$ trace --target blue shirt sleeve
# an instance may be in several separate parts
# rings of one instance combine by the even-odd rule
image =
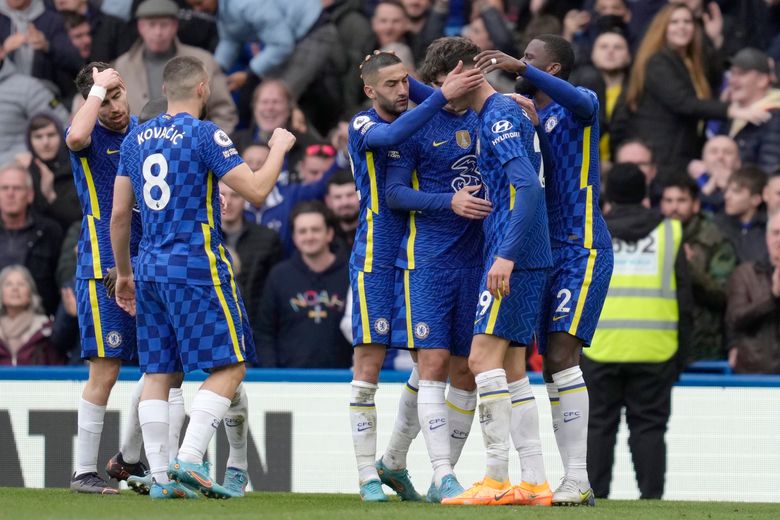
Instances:
[[[386,172],[386,202],[391,209],[407,211],[441,211],[450,209],[453,193],[427,193],[416,190],[411,187],[413,170],[406,166],[399,164],[388,164]]]
[[[491,138],[490,144],[496,157],[502,166],[515,158],[528,158],[528,153],[524,140],[524,135],[531,125],[530,120],[522,112],[520,108],[515,105],[509,112],[494,111],[485,119],[484,130]]]
[[[433,117],[448,102],[440,90],[436,90],[426,101],[415,108],[407,111],[390,124],[373,124],[364,130],[364,140],[367,147],[372,148],[384,147],[396,145],[405,141]]]
[[[243,162],[234,145],[226,133],[213,123],[205,120],[198,125],[198,152],[205,165],[220,179],[227,173]]]
[[[408,76],[409,88],[409,96],[412,101],[418,105],[422,103],[435,92],[435,89],[417,80],[411,76]]]
[[[532,223],[536,217],[535,213],[544,197],[544,189],[540,184],[538,176],[529,160],[522,158],[514,158],[503,165],[504,170],[516,191],[516,203],[511,213],[510,219],[497,255],[517,263],[522,255],[524,245],[532,241],[528,234],[533,232]]]
[[[526,70],[523,76],[541,90],[547,94],[557,103],[573,113],[578,120],[593,123],[597,120],[599,111],[596,97],[583,89],[579,89],[566,81],[544,72],[530,65],[526,65]]]

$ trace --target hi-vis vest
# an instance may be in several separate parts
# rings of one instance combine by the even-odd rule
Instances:
[[[675,263],[682,239],[682,227],[679,221],[665,219],[651,234],[635,243],[629,243],[613,238],[614,268],[607,296],[591,346],[583,351],[589,359],[600,362],[640,362],[659,363],[669,360],[678,349],[678,325],[679,317],[676,286]]]

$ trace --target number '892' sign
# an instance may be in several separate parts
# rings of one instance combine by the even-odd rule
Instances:
[[[612,242],[614,255],[614,272],[622,274],[644,274],[651,275],[658,272],[658,266],[659,258],[655,236],[652,234],[635,242],[627,242],[619,239],[613,238]]]

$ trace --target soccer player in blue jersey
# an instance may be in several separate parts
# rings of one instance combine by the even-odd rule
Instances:
[[[163,74],[163,89],[168,102],[168,112],[131,131],[121,146],[121,162],[115,186],[110,235],[117,266],[116,298],[119,305],[136,315],[139,340],[139,361],[146,378],[139,408],[139,417],[154,483],[150,494],[155,498],[192,497],[192,493],[168,478],[195,487],[208,497],[228,498],[233,494],[211,480],[203,456],[216,428],[225,416],[245,372],[244,322],[231,264],[221,238],[218,184],[220,179],[253,204],[261,204],[276,182],[285,154],[296,140],[287,130],[277,129],[269,143],[271,150],[264,167],[253,173],[241,159],[226,133],[211,123],[198,120],[209,97],[209,76],[202,61],[192,57],[177,57],[167,62]],[[169,414],[166,398],[176,371],[202,369],[211,372],[192,402],[190,422],[176,460],[168,466],[167,442]],[[134,272],[130,263],[129,232],[134,200],[138,200],[144,228]]]
[[[85,102],[74,118],[66,133],[66,144],[70,151],[71,165],[83,213],[78,249],[76,291],[82,351],[81,357],[90,361],[89,377],[79,404],[75,470],[70,488],[79,492],[106,494],[118,493],[97,474],[96,465],[106,406],[112,388],[116,381],[122,360],[134,360],[136,352],[135,320],[108,297],[102,286],[102,280],[114,266],[109,235],[109,221],[120,146],[127,132],[136,125],[136,119],[130,117],[125,87],[119,74],[105,63],[93,62],[83,68],[76,78],[76,84]],[[120,453],[110,461],[107,468],[110,475],[124,480],[130,475],[143,475],[145,467],[139,462],[140,442],[123,443],[127,460]],[[136,214],[133,220],[133,253],[137,248],[137,241],[140,236],[140,220]]]
[[[530,120],[513,100],[497,93],[490,85],[484,84],[472,92],[450,102],[455,110],[470,108],[479,114],[476,144],[478,167],[493,210],[484,222],[485,251],[478,303],[468,364],[475,376],[480,402],[480,418],[487,454],[487,469],[484,479],[456,497],[442,499],[443,504],[495,505],[521,503],[527,499],[541,505],[549,502],[550,493],[544,472],[540,443],[518,443],[516,433],[538,439],[538,417],[534,400],[524,369],[525,346],[529,345],[536,330],[538,309],[547,279],[551,258],[544,194],[544,179],[538,139]],[[473,58],[480,52],[477,46],[464,38],[446,38],[429,50],[426,60],[436,71],[450,70],[458,60],[474,66]],[[508,439],[511,432],[519,451],[524,481],[518,488],[512,488],[508,476]],[[513,408],[533,412],[515,414]],[[536,430],[530,436],[526,430]]]
[[[359,221],[350,262],[350,273],[353,298],[352,318],[353,322],[354,370],[350,403],[350,418],[362,499],[368,501],[387,501],[380,483],[385,482],[406,500],[419,500],[420,496],[414,490],[405,468],[391,468],[384,466],[382,460],[376,461],[376,413],[374,401],[380,369],[390,342],[395,278],[395,261],[405,226],[402,216],[388,208],[385,199],[385,172],[390,147],[403,142],[443,107],[448,99],[460,96],[482,83],[482,78],[478,71],[461,72],[462,64],[445,80],[441,90],[437,91],[415,109],[405,113],[408,105],[408,73],[398,57],[389,52],[377,52],[366,57],[361,69],[364,91],[372,102],[372,108],[356,115],[350,123],[348,149],[360,201]]]
[[[410,349],[416,354],[419,377],[416,412],[434,471],[433,480],[427,494],[428,502],[459,495],[463,490],[453,471],[471,427],[476,401],[476,387],[467,363],[482,266],[482,220],[490,213],[491,203],[475,195],[484,195],[475,153],[477,114],[470,110],[456,112],[447,104],[424,126],[403,143],[388,153],[386,195],[388,207],[405,212],[407,224],[396,261],[401,274],[400,293],[395,298],[401,302],[394,325],[393,346]],[[424,80],[436,87],[441,87],[447,73],[429,75],[424,64],[420,71]],[[388,467],[407,453],[397,454],[392,445],[381,460]],[[405,385],[398,415],[404,415],[409,392],[414,393],[414,388]],[[449,396],[444,398],[448,374],[450,378]],[[431,88],[424,96],[433,94]]]
[[[574,56],[570,43],[558,35],[540,35],[529,43],[521,61],[497,51],[487,51],[478,57],[478,66],[487,71],[499,68],[519,75],[518,91],[532,98],[539,114],[539,130],[547,135],[551,152],[544,161],[552,167],[548,173],[547,200],[554,267],[542,310],[544,333],[540,339],[540,351],[544,357],[544,375],[552,407],[555,436],[566,472],[564,480],[553,496],[553,505],[593,505],[595,501],[589,483],[586,464],[589,405],[588,393],[579,365],[582,347],[590,344],[607,293],[613,265],[611,238],[599,209],[599,105],[595,93],[583,88],[576,88],[566,81],[573,66]]]

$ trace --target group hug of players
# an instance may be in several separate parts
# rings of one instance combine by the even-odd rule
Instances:
[[[419,73],[423,84],[410,77],[396,55],[379,51],[366,57],[360,71],[372,108],[353,117],[349,130],[349,153],[360,199],[360,218],[350,264],[353,304],[354,378],[351,384],[350,418],[362,500],[386,502],[383,483],[405,500],[421,500],[405,467],[410,442],[422,432],[434,472],[426,500],[455,505],[595,505],[586,467],[589,400],[579,363],[581,348],[591,342],[607,292],[613,265],[611,239],[599,209],[599,103],[594,93],[566,82],[574,61],[571,45],[560,36],[542,35],[530,42],[521,61],[498,51],[484,51],[464,38],[442,38],[431,44]],[[383,456],[376,458],[377,415],[374,398],[386,348],[410,349],[416,365],[402,392],[391,437]],[[542,356],[556,439],[566,476],[554,493],[548,484],[542,456],[537,408],[525,369],[525,351],[535,337]],[[471,428],[477,403],[486,453],[486,470],[483,480],[464,490],[453,470]],[[499,95],[482,77],[496,68],[518,75],[518,95]],[[510,437],[519,455],[522,474],[519,485],[510,485],[508,462]],[[418,105],[407,112],[409,99]]]

